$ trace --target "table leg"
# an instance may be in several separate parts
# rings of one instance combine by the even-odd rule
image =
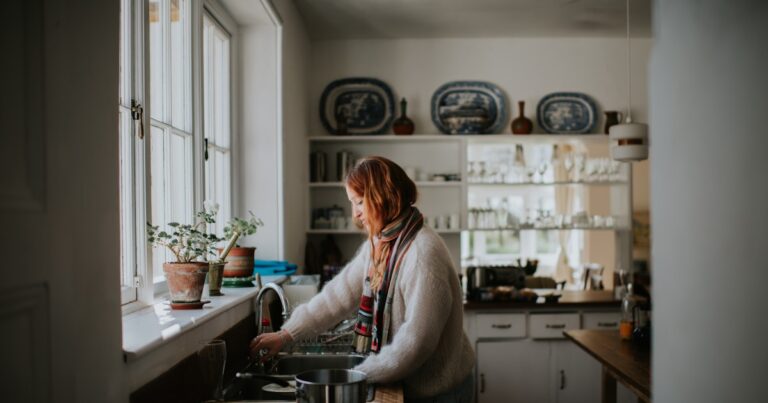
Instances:
[[[602,392],[601,390],[602,403],[617,403],[616,381],[607,368],[604,365],[602,368]]]

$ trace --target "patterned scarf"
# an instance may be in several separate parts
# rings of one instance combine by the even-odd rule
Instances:
[[[416,235],[423,225],[423,216],[414,206],[410,210],[384,228],[379,239],[382,254],[386,260],[386,264],[383,277],[378,290],[373,290],[371,286],[370,270],[366,278],[358,312],[357,321],[355,325],[355,335],[354,346],[357,353],[367,354],[371,352],[378,353],[381,347],[387,345],[392,312],[392,304],[400,266],[405,255]]]

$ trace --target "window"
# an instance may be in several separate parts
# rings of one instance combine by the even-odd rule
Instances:
[[[121,0],[120,89],[119,111],[120,121],[121,272],[123,304],[138,300],[150,304],[155,293],[165,289],[162,263],[172,260],[172,255],[164,249],[152,249],[146,240],[146,221],[163,227],[169,222],[189,223],[193,220],[194,212],[200,210],[204,199],[214,200],[220,204],[219,223],[225,222],[231,216],[231,117],[230,34],[232,27],[226,30],[205,12],[206,3],[189,0]]]

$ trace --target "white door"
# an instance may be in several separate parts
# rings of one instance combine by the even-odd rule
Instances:
[[[571,341],[567,340],[552,341],[553,371],[555,375],[557,403],[577,403],[600,402],[601,386],[601,366],[599,362]]]
[[[118,167],[117,118],[119,2],[46,0],[4,1],[0,38],[0,199],[0,221],[5,227],[0,233],[0,274],[0,388],[3,402],[122,402],[122,361],[120,312]]]
[[[478,403],[497,403],[501,402],[516,403],[545,403],[551,401],[550,373],[549,369],[550,355],[549,342],[526,339],[488,342],[477,342],[477,358],[478,362],[477,381],[477,389]]]

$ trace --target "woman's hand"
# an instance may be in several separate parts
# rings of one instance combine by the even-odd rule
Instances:
[[[280,330],[279,332],[263,333],[252,340],[249,347],[251,357],[258,360],[263,363],[278,353],[286,343],[293,340],[286,330]]]

